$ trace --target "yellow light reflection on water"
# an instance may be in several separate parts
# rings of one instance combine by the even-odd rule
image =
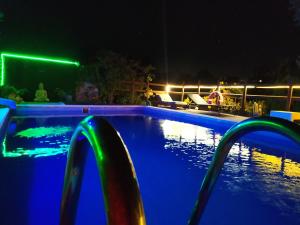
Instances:
[[[265,170],[270,173],[277,173],[281,171],[281,164],[282,159],[279,157],[262,153],[257,151],[256,152],[254,148],[252,155],[252,161],[253,159],[260,168],[261,166],[261,169]]]
[[[211,129],[191,124],[176,121],[164,120],[161,124],[162,131],[165,139],[171,142],[164,147],[172,150],[177,149],[184,153],[189,149],[198,144],[203,144],[209,147],[216,147],[223,136],[215,132]],[[240,168],[243,164],[248,165],[249,160],[252,160],[261,172],[272,174],[280,173],[286,176],[291,177],[300,177],[300,164],[290,159],[284,158],[277,156],[265,153],[263,153],[256,148],[251,149],[247,146],[242,143],[236,143],[232,148],[229,153],[229,157],[239,158],[242,164],[236,166]],[[189,145],[181,145],[186,142]],[[199,153],[201,158],[201,153]]]
[[[287,159],[285,159],[284,162],[284,175],[291,177],[300,177],[300,164],[292,161],[293,160]]]
[[[163,133],[165,139],[170,140],[193,143],[193,142],[198,141],[208,146],[213,146],[218,144],[221,138],[222,137],[218,134],[214,135],[212,129],[206,128],[191,124],[181,122],[166,120],[164,120],[161,124],[162,129]]]
[[[254,149],[252,155],[252,160],[254,160],[256,165],[260,167],[264,172],[271,173],[277,173],[282,172],[285,176],[292,177],[300,177],[300,163],[294,161],[290,159],[284,159],[280,157],[259,152]]]

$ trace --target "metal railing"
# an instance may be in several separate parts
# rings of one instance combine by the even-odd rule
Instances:
[[[134,168],[127,149],[117,131],[104,119],[90,116],[83,120],[76,129],[72,137],[68,158],[65,176],[63,196],[61,206],[61,212],[60,225],[75,225],[77,207],[81,186],[82,179],[88,147],[91,146],[95,155],[102,186],[106,212],[107,224],[114,225],[145,225],[146,221],[142,201]],[[200,220],[215,184],[223,166],[225,160],[232,146],[239,138],[248,133],[256,131],[270,131],[278,133],[288,137],[300,144],[300,126],[289,121],[278,118],[268,117],[262,117],[249,119],[235,125],[225,133],[217,148],[212,161],[202,183],[194,210],[188,224],[193,225],[199,224]]]
[[[152,89],[152,91],[158,94],[167,92],[173,95],[181,95],[181,101],[183,101],[186,94],[191,94],[193,93],[201,95],[209,95],[212,89],[220,88],[221,89],[238,89],[242,92],[238,93],[221,93],[225,96],[231,96],[241,101],[242,111],[244,111],[247,98],[248,99],[279,99],[286,100],[286,105],[285,110],[291,111],[292,106],[292,102],[299,101],[300,97],[299,94],[300,84],[284,85],[224,85],[212,85],[200,84],[198,81],[198,84],[177,84],[157,83],[149,82],[149,83],[138,81],[123,81],[121,87],[117,90],[122,91],[131,92],[132,97],[137,93],[143,93],[146,91],[142,88],[146,86]],[[276,90],[280,90],[285,92],[280,94],[272,93]],[[255,90],[260,90],[259,92],[253,91]]]
[[[72,137],[67,163],[64,182],[64,188],[61,206],[61,210],[60,225],[71,225],[75,224],[77,207],[81,186],[86,157],[87,157],[88,148],[91,146],[95,156],[102,187],[105,205],[106,216],[107,224],[114,225],[145,225],[146,223],[142,201],[134,168],[129,154],[127,149],[117,131],[104,119],[90,116],[83,120],[76,129]]]
[[[233,144],[242,136],[248,133],[256,131],[270,131],[274,132],[279,133],[290,138],[296,142],[300,144],[300,126],[296,124],[286,120],[278,118],[270,117],[263,117],[257,118],[249,119],[235,125],[225,133],[218,146],[215,152],[211,163],[202,183],[194,210],[190,219],[188,223],[190,225],[195,225],[199,224],[202,215],[211,193],[223,166],[225,160]]]

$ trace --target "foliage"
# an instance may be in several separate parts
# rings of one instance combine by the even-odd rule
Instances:
[[[232,107],[222,107],[227,111],[232,112],[236,112],[240,111],[241,107],[241,104],[240,99],[236,99],[238,98],[225,94],[242,94],[243,92],[243,90],[241,89],[237,89],[221,88],[221,90],[220,90],[223,95],[224,100],[222,104],[223,105],[229,105]],[[245,107],[245,111],[249,116],[253,116],[253,105],[255,101],[258,105],[258,111],[259,109],[258,115],[263,115],[267,114],[267,108],[268,108],[265,101],[257,100],[253,100],[251,101],[247,101]],[[215,104],[215,99],[214,102]]]
[[[254,72],[251,78],[247,80],[252,83],[257,83],[260,79],[262,83],[264,83],[271,84],[269,83],[284,84],[298,83],[300,82],[300,78],[299,76],[300,72],[300,68],[299,57],[298,58],[293,57],[282,59],[277,63],[275,64],[266,65],[268,64],[261,65],[255,68]]]
[[[259,109],[258,115],[261,116],[267,114],[267,109],[265,101],[259,100],[250,100],[252,101],[247,101],[245,107],[245,111],[249,116],[253,116],[254,109],[253,109],[255,101],[258,105],[258,109]]]
[[[93,84],[89,82],[81,82],[77,85],[76,90],[76,101],[77,103],[86,104],[95,104],[99,102],[99,92],[97,87]]]
[[[225,89],[221,89],[221,92],[226,95],[224,95],[224,100],[223,104],[232,106],[234,107],[227,107],[226,109],[229,111],[240,111],[241,107],[241,103],[239,99],[233,96],[227,95],[225,94],[242,94],[243,90],[241,89],[227,89],[223,88]]]
[[[146,85],[145,81],[150,82],[153,77],[153,73],[155,69],[150,65],[143,67],[140,62],[128,58],[116,53],[112,52],[108,52],[107,54],[103,54],[97,57],[97,61],[94,63],[82,68],[82,81],[88,81],[96,85],[99,91],[99,101],[103,103],[114,104],[112,103],[127,104],[137,104],[141,103],[140,96],[136,96],[135,90],[140,90],[144,89]],[[132,83],[135,81],[142,82],[140,83]],[[125,83],[124,81],[128,81],[130,83]]]
[[[290,8],[289,9],[292,14],[294,23],[298,26],[300,25],[300,1],[298,0],[289,0],[289,4]]]
[[[5,98],[7,98],[13,100],[17,103],[19,103],[23,102],[23,98],[21,96],[25,91],[25,89],[19,90],[12,86],[6,85],[0,87],[0,97]]]
[[[0,12],[0,22],[4,22],[5,16],[3,12],[1,10]]]
[[[222,109],[228,112],[238,112],[241,108],[241,104],[239,100],[235,97],[230,96],[225,94],[241,94],[242,91],[239,89],[233,89],[221,88],[220,91],[223,95]],[[212,99],[212,104],[216,104],[216,99]],[[207,102],[209,96],[205,96],[204,98]],[[215,89],[212,89],[211,92],[216,91]]]
[[[151,88],[147,87],[144,93],[144,95],[147,100],[152,96],[153,96],[153,90]]]

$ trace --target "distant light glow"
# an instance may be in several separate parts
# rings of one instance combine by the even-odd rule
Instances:
[[[170,85],[166,85],[165,90],[166,92],[170,92],[171,90],[171,86]]]
[[[1,77],[0,81],[1,81],[0,85],[3,86],[5,83],[6,74],[5,69],[5,58],[12,58],[25,60],[40,61],[50,63],[57,63],[61,64],[74,65],[78,67],[80,64],[78,63],[80,62],[61,59],[60,59],[45,57],[36,56],[20,54],[3,52],[1,54]]]

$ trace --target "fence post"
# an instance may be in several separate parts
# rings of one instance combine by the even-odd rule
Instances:
[[[242,98],[242,100],[241,111],[244,112],[245,112],[246,103],[247,93],[247,87],[245,84],[244,86]]]
[[[135,90],[135,82],[136,81],[132,80],[131,93],[131,104],[134,104]]]
[[[185,100],[184,99],[185,88],[184,87],[184,82],[182,85],[182,90],[181,101]]]
[[[293,87],[294,86],[290,85],[289,86],[287,97],[287,101],[286,110],[289,111],[291,110],[292,99],[293,93]]]

